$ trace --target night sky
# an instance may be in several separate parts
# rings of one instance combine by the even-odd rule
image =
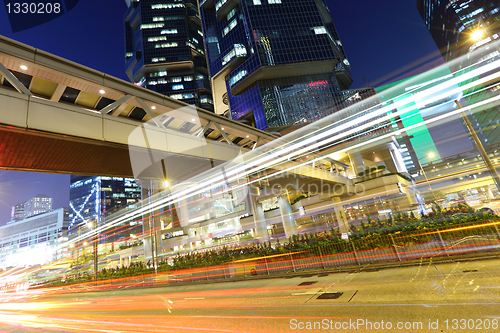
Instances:
[[[354,1],[326,0],[352,67],[351,73],[354,79],[353,88],[365,87],[364,75],[371,86],[375,86],[418,73],[429,68],[429,60],[441,62],[437,49],[416,9],[416,0]],[[124,48],[123,15],[126,9],[125,0],[81,0],[75,8],[59,18],[34,28],[12,34],[5,7],[0,7],[0,34],[111,75],[127,80],[124,70]],[[25,201],[37,194],[47,194],[54,198],[54,208],[67,207],[69,200],[69,176],[0,171],[0,226],[10,220],[11,205]]]

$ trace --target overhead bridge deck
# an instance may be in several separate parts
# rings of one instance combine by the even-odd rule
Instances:
[[[151,156],[150,164],[164,159],[170,179],[183,180],[201,171],[232,159],[240,154],[277,138],[270,134],[124,81],[18,42],[0,36],[0,169],[88,175],[133,177],[138,175],[133,159],[140,156]],[[152,172],[141,174],[147,178],[159,176]]]

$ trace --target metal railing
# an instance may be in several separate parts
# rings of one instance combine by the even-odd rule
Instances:
[[[134,276],[120,277],[103,281],[82,283],[76,286],[66,286],[62,288],[74,291],[80,291],[92,288],[102,289],[176,284],[182,282],[198,282],[220,280],[234,278],[248,278],[254,276],[337,269],[349,266],[357,266],[377,263],[405,261],[423,258],[450,256],[469,253],[482,253],[490,251],[496,251],[500,249],[500,242],[499,221],[494,221],[481,224],[465,224],[384,235],[380,236],[370,236],[357,240],[311,246],[307,249],[290,251],[281,247],[281,253],[253,258],[248,258],[213,266],[193,268]]]

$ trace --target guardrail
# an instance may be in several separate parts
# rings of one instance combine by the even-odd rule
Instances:
[[[446,228],[424,229],[411,232],[368,237],[359,240],[314,246],[308,249],[293,251],[255,258],[249,258],[213,266],[176,270],[154,274],[125,277],[61,287],[65,290],[79,291],[114,288],[171,285],[183,282],[198,282],[257,276],[340,268],[347,266],[375,263],[404,261],[422,258],[450,256],[473,252],[479,253],[500,250],[499,220],[480,224],[464,224]]]

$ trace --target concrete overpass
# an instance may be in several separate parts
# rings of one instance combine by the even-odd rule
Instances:
[[[7,170],[93,175],[135,177],[129,154],[131,150],[144,156],[160,156],[166,163],[170,179],[181,180],[233,158],[239,154],[275,139],[273,135],[223,117],[97,71],[10,39],[0,36],[0,169]],[[145,178],[160,176],[153,171],[142,174]],[[144,133],[140,138],[133,135],[134,131]]]

